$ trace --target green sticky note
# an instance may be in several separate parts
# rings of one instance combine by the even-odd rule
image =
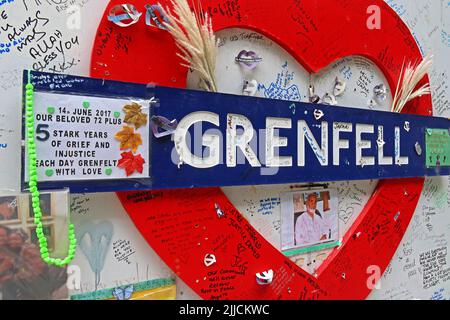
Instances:
[[[428,129],[425,135],[426,153],[426,167],[450,166],[450,133],[448,129]]]

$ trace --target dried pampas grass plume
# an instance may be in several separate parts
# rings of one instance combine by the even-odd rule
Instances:
[[[178,48],[182,52],[176,54],[184,60],[183,66],[193,69],[199,74],[201,88],[207,91],[217,92],[217,88],[214,75],[218,48],[218,43],[213,32],[211,19],[206,13],[205,15],[199,5],[192,13],[187,0],[172,0],[171,3],[173,7],[173,13],[167,8],[163,11],[167,17],[168,23],[164,23],[168,31],[174,39]]]
[[[401,71],[394,98],[392,106],[391,111],[400,113],[408,102],[418,97],[425,95],[431,94],[431,89],[428,83],[415,90],[418,84],[429,71],[432,64],[432,60],[433,56],[428,55],[418,64],[412,64],[410,61],[407,66],[403,65]]]

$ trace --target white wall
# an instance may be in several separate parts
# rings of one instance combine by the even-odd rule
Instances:
[[[450,299],[449,261],[448,243],[450,238],[450,205],[449,201],[450,181],[448,177],[428,179],[412,222],[390,266],[381,281],[381,288],[372,292],[371,299],[400,299],[405,298],[428,299],[441,297]],[[360,58],[352,57],[332,66],[318,75],[311,77],[277,45],[266,39],[254,41],[226,41],[220,50],[219,63],[217,73],[220,90],[239,94],[241,81],[246,77],[232,61],[237,50],[253,48],[266,58],[255,74],[250,75],[266,86],[275,81],[277,74],[283,71],[282,65],[287,61],[287,69],[295,74],[290,83],[297,85],[302,95],[307,95],[306,89],[310,81],[316,84],[316,89],[322,94],[332,86],[335,76],[344,72],[344,65],[354,70],[353,75],[347,82],[350,87],[355,87],[359,71],[364,70],[373,76],[372,85],[383,82],[384,78],[374,66],[369,63],[362,64]],[[79,44],[57,57],[45,70],[57,67],[65,61],[66,73],[88,76],[91,49],[97,26],[107,2],[106,0],[67,0],[81,8],[81,29],[69,29],[67,23],[68,13],[57,4],[65,1],[16,0],[0,6],[0,16],[8,15],[7,19],[0,18],[0,26],[12,25],[18,27],[30,16],[33,20],[37,15],[49,19],[46,25],[40,19],[37,29],[49,36],[55,33],[60,34],[63,41],[78,40]],[[439,116],[450,117],[450,91],[448,87],[450,72],[450,3],[445,0],[387,0],[410,27],[423,51],[434,54],[434,65],[431,75],[434,113]],[[11,48],[11,52],[0,54],[0,145],[7,144],[7,148],[0,148],[0,191],[19,191],[20,147],[21,70],[30,68],[43,59],[34,59],[28,52],[18,52],[16,48]],[[164,277],[170,274],[157,257],[143,242],[121,208],[117,206],[109,206],[107,211],[100,203],[117,203],[114,194],[88,195],[90,200],[84,203],[84,209],[73,214],[81,216],[86,208],[89,212],[88,219],[95,221],[102,219],[109,220],[118,225],[125,224],[117,236],[130,238],[139,250],[139,261],[148,260],[153,273],[150,277]],[[249,219],[275,246],[279,246],[279,208],[274,207],[271,214],[258,215],[257,210],[261,200],[267,197],[278,197],[281,190],[287,190],[289,186],[226,188],[225,192]],[[377,182],[371,181],[350,183],[342,182],[333,184],[339,191],[341,233],[355,220]],[[136,271],[130,267],[124,268],[122,274],[104,272],[102,287],[135,281]],[[311,272],[320,264],[327,252],[306,255],[296,260]],[[349,91],[339,102],[344,105],[368,107],[366,96]],[[79,252],[74,263],[80,265],[86,273],[83,279],[86,288],[93,288],[92,272]],[[433,249],[435,254],[442,253],[445,258],[435,271],[425,266],[425,259],[429,259]],[[196,297],[189,289],[180,284],[181,298]],[[234,33],[241,34],[239,30],[223,31],[220,36],[226,40]],[[0,43],[7,43],[7,32],[0,29]],[[76,222],[87,218],[75,217]],[[388,102],[379,109],[387,109]],[[77,201],[83,200],[83,196],[77,196]]]

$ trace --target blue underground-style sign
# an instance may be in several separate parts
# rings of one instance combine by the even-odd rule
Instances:
[[[444,118],[357,109],[334,106],[249,97],[119,82],[88,78],[32,72],[32,80],[37,92],[103,97],[129,97],[149,101],[149,121],[154,130],[148,130],[149,141],[148,170],[144,177],[135,178],[131,175],[123,179],[78,180],[74,179],[41,181],[40,188],[49,189],[68,187],[74,192],[88,192],[185,188],[294,183],[305,183],[350,180],[381,179],[448,175],[450,170],[449,137],[450,121]],[[291,111],[294,103],[296,112]],[[61,85],[54,87],[55,81]]]

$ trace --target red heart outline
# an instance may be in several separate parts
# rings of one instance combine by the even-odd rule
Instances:
[[[410,31],[397,14],[383,0],[365,0],[351,1],[319,0],[279,2],[275,5],[269,0],[201,0],[203,7],[211,11],[215,30],[234,27],[252,29],[274,40],[286,50],[310,72],[317,72],[339,59],[351,55],[361,55],[375,62],[385,75],[391,88],[395,88],[404,61],[417,61],[422,58],[418,47]],[[316,278],[312,277],[285,257],[258,234],[260,259],[254,259],[247,265],[246,274],[231,281],[232,290],[218,298],[240,299],[365,299],[371,290],[367,284],[369,266],[374,265],[384,272],[404,235],[417,205],[424,182],[424,178],[381,181],[360,215],[343,239],[342,246],[334,250],[318,270]],[[211,243],[203,241],[206,232],[220,238],[223,234],[235,236],[239,234],[232,226],[232,221],[239,221],[247,236],[252,236],[255,231],[228,200],[219,188],[191,190],[176,190],[140,193],[141,198],[150,197],[152,201],[134,202],[128,198],[136,193],[117,193],[127,212],[145,239],[168,265],[195,291],[205,299],[219,297],[208,292],[208,281],[202,279],[209,270],[203,264],[203,256],[215,248]],[[185,87],[187,70],[179,66],[175,45],[166,32],[146,26],[144,17],[132,27],[120,28],[107,21],[107,14],[113,6],[121,4],[121,0],[112,0],[107,7],[97,34],[91,59],[91,75],[95,77],[142,83],[155,82],[161,85]],[[191,228],[191,246],[176,249],[168,247],[161,239],[155,221],[167,226],[185,223]],[[407,112],[431,116],[431,96],[425,96],[407,105]],[[366,26],[367,10],[370,5],[377,5],[381,10],[381,30],[369,30]],[[270,286],[257,286],[254,273],[264,271],[264,267],[275,271],[274,283]],[[188,218],[173,214],[170,221],[163,221],[165,212],[181,212],[187,203],[195,204],[195,227],[192,215]],[[231,258],[232,252],[216,254],[218,260],[217,267],[225,266],[224,258]],[[214,210],[215,204],[219,204],[227,216],[219,221]],[[149,0],[132,0],[132,4],[141,12]],[[239,245],[233,238],[226,241],[228,248]]]

